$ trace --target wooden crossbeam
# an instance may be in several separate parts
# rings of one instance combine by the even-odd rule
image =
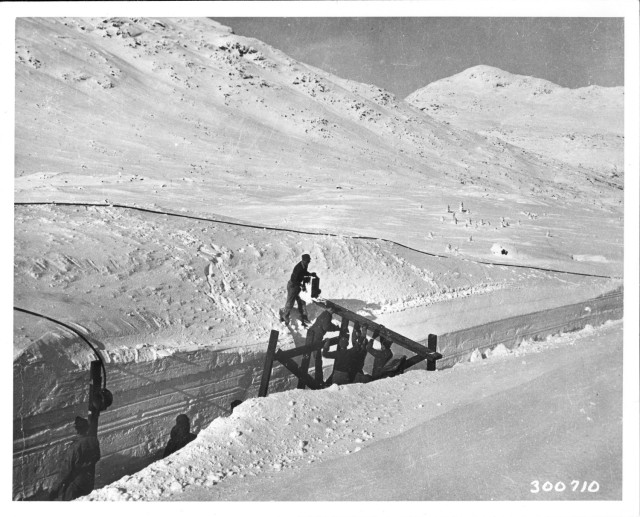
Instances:
[[[408,369],[425,360],[426,358],[422,356],[418,355],[414,355],[414,356],[408,359],[405,363],[404,368]]]
[[[317,382],[314,378],[309,375],[307,371],[303,371],[297,364],[294,360],[283,355],[283,351],[277,350],[274,357],[277,360],[299,379],[304,380],[305,385],[313,389],[319,389],[323,386]]]
[[[429,361],[435,361],[442,358],[442,354],[430,349],[419,343],[403,336],[364,317],[329,300],[325,300],[325,304],[329,307],[333,308],[336,314],[343,318],[351,321],[360,323],[361,326],[366,325],[369,330],[378,330],[381,337],[389,340]]]
[[[311,353],[317,350],[321,349],[321,344],[320,346],[308,345],[303,345],[305,346],[297,347],[292,349],[284,350],[279,350],[281,357],[289,359],[297,357],[302,355],[306,355]]]

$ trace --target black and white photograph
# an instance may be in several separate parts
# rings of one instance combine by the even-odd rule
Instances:
[[[409,515],[638,515],[638,96],[638,2],[543,2],[518,9],[518,2],[412,1],[408,2],[18,2],[1,4],[5,79],[2,104],[5,187],[6,283],[5,329],[13,351],[6,389],[11,395],[12,462],[4,483],[10,512],[70,512],[64,501],[85,502],[80,511],[112,512],[111,502],[201,503],[183,511],[324,515],[405,513]],[[115,511],[140,512],[140,506],[126,504]]]

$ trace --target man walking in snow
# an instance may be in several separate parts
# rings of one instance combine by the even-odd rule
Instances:
[[[93,490],[95,479],[95,467],[101,456],[99,444],[97,437],[89,433],[89,421],[82,417],[76,416],[74,424],[77,435],[69,450],[63,463],[57,487],[51,494],[51,499],[69,501],[88,494]]]
[[[297,303],[303,325],[309,324],[309,322],[306,310],[306,302],[299,297],[300,291],[306,291],[305,283],[312,277],[317,277],[316,273],[307,271],[311,259],[309,254],[303,254],[299,263],[294,268],[290,278],[287,284],[287,299],[284,308],[279,311],[280,317],[280,321],[288,325],[289,324],[290,312],[293,307],[294,303]]]

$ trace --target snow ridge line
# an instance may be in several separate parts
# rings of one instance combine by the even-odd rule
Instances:
[[[12,310],[20,312],[33,316],[43,318],[70,330],[79,336],[91,349],[97,357],[100,362],[103,375],[103,388],[107,389],[106,388],[107,382],[107,377],[105,365],[104,361],[101,355],[97,349],[91,344],[85,336],[71,326],[53,318],[44,315],[39,313],[34,312],[14,306]]]
[[[615,321],[623,318],[623,304],[624,292],[622,287],[606,294],[577,303],[515,316],[482,324],[467,328],[438,335],[438,351],[444,355],[437,365],[439,369],[447,368],[458,362],[463,361],[475,350],[481,351],[493,348],[501,344],[510,349],[517,347],[522,341],[542,339],[563,332],[574,332],[590,325],[595,326],[604,324],[608,320]],[[421,344],[426,344],[426,340],[421,340]]]
[[[389,243],[421,254],[450,260],[450,256],[433,253],[418,249],[384,238],[364,236],[346,236],[337,234],[308,231],[235,222],[175,213],[127,205],[112,203],[82,203],[60,202],[14,202],[14,206],[41,206],[48,205],[69,206],[102,207],[120,208],[161,215],[171,216],[243,227],[259,229],[320,236],[343,237],[354,239],[380,241]],[[528,265],[514,264],[459,258],[468,262],[479,264],[528,269],[587,277],[610,279],[621,279],[619,277],[554,269]]]

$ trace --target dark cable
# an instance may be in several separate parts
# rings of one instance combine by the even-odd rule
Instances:
[[[302,234],[323,236],[340,237],[338,234],[314,232],[273,227],[226,221],[190,215],[174,213],[126,205],[112,203],[82,203],[60,202],[17,202],[13,205],[48,205],[71,206],[114,207],[150,213],[210,222],[251,228]],[[589,277],[610,279],[617,278],[611,276],[560,270],[529,265],[513,264],[476,260],[465,258],[466,261],[479,264],[528,269]],[[378,240],[396,245],[421,254],[435,257],[449,259],[449,255],[443,255],[419,250],[403,244],[387,239],[374,237],[360,236],[347,236],[348,238],[366,240]]]
[[[22,312],[27,314],[45,319],[62,326],[70,330],[78,335],[92,350],[97,357],[100,362],[103,373],[103,388],[107,389],[106,388],[107,380],[106,370],[103,359],[98,351],[80,332],[68,325],[64,323],[47,316],[30,311],[25,309],[19,308],[14,306],[13,309],[16,311]]]

